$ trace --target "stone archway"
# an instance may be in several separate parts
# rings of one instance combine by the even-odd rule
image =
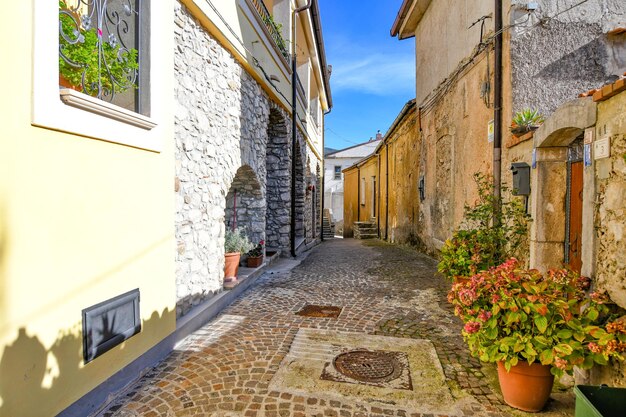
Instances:
[[[250,166],[244,165],[238,169],[226,197],[225,224],[227,229],[243,228],[250,241],[255,244],[262,240],[265,240],[265,214],[263,209],[265,205],[260,184],[254,171]]]
[[[587,129],[596,124],[596,104],[589,98],[571,101],[560,107],[535,133],[534,140],[536,168],[532,170],[531,213],[533,220],[531,227],[530,266],[542,270],[561,267],[566,260],[569,249],[568,218],[571,195],[567,195],[571,187],[571,169],[572,153],[581,151],[571,145],[579,142]],[[593,173],[585,169],[583,176],[584,187],[582,191],[582,274],[591,274],[593,266],[593,255],[592,250],[594,242],[593,221],[593,201],[595,193],[593,182]],[[591,181],[584,179],[591,175]]]
[[[295,168],[295,236],[296,240],[305,238],[306,227],[305,223],[306,199],[306,183],[304,161],[304,156],[302,150],[302,146],[298,140],[296,143]]]
[[[267,202],[266,223],[266,244],[268,248],[281,249],[289,249],[290,241],[290,212],[291,190],[290,176],[291,164],[290,134],[287,120],[279,110],[271,108],[269,117],[268,130],[268,140],[266,148],[266,170],[267,174],[266,189]]]

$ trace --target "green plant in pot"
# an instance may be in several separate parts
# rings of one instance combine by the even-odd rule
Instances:
[[[224,243],[225,254],[224,281],[227,282],[235,281],[237,279],[237,275],[241,254],[249,251],[255,246],[249,241],[242,228],[236,228],[234,229],[227,229],[225,235],[225,245]]]
[[[550,394],[554,377],[573,372],[574,366],[588,370],[595,364],[606,365],[610,359],[623,360],[626,349],[626,323],[617,320],[618,315],[614,306],[607,304],[607,297],[599,293],[593,293],[588,297],[586,291],[590,285],[590,280],[566,269],[549,271],[545,275],[536,270],[525,270],[516,259],[510,259],[501,265],[474,275],[469,282],[454,284],[447,298],[454,306],[455,312],[464,322],[463,336],[472,355],[484,362],[494,362],[498,364],[498,374],[505,401],[513,407],[528,411],[538,411],[543,408]]]
[[[520,135],[528,132],[532,130],[536,130],[545,120],[544,116],[535,109],[531,109],[527,108],[518,112],[514,115],[511,128],[511,132],[514,134]]]
[[[60,0],[59,5],[59,21],[60,25],[59,42],[59,81],[61,85],[101,98],[106,95],[110,97],[136,87],[137,72],[139,68],[138,59],[138,51],[132,48],[128,49],[124,47],[114,34],[103,35],[102,29],[94,26],[89,16],[79,16],[78,9],[71,9],[64,0]]]
[[[246,262],[248,267],[256,268],[262,265],[264,256],[265,250],[264,246],[266,241],[261,240],[257,245],[246,254],[247,256]]]
[[[464,218],[460,226],[444,244],[441,250],[440,261],[438,265],[438,271],[451,280],[468,280],[472,275],[500,264],[511,257],[520,257],[526,247],[529,217],[526,212],[525,206],[519,198],[513,197],[506,186],[502,186],[502,194],[506,199],[498,203],[492,192],[492,181],[490,177],[481,173],[474,173],[474,179],[477,185],[478,197],[474,204],[465,206]],[[498,206],[498,220],[494,222],[494,210]]]

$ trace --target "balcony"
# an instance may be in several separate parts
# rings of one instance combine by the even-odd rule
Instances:
[[[275,22],[272,16],[266,7],[262,0],[246,0],[249,6],[256,11],[259,19],[270,38],[274,41],[275,46],[286,61],[290,63],[290,55],[288,49],[287,44],[280,31],[282,27],[282,25]]]

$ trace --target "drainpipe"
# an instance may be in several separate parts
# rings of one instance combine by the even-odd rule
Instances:
[[[388,231],[389,209],[389,150],[388,143],[384,146],[386,146],[386,209],[385,232],[385,240],[389,241],[388,240]]]
[[[380,162],[380,153],[377,154],[378,175],[377,179],[378,191],[376,194],[376,198],[374,203],[377,205],[376,210],[377,208],[378,237],[380,238],[381,235],[380,230],[380,191],[381,187]]]
[[[324,209],[325,201],[325,160],[322,156],[321,185],[322,190],[321,201],[321,212],[322,214],[320,218],[320,230],[322,231],[321,236],[321,241],[324,241],[323,230]],[[322,129],[322,155],[325,145],[325,136],[324,129]],[[331,108],[322,114],[325,116],[331,112]],[[332,191],[331,194],[331,207],[333,202],[332,195]],[[329,222],[330,224],[330,217]]]
[[[503,82],[502,77],[502,51],[503,47],[502,26],[502,0],[495,0],[495,34],[496,32],[495,45],[494,100],[494,126],[493,171],[493,189],[495,200],[497,205],[494,212],[494,224],[499,221],[499,206],[501,198],[501,153],[502,131],[502,86]]]
[[[297,15],[301,12],[308,10],[312,5],[313,0],[309,0],[305,6],[295,9],[292,13],[292,29],[293,33],[292,48],[292,130],[292,144],[291,195],[291,256],[296,257],[295,237],[296,227],[296,204],[295,200],[296,194],[296,152],[297,130],[297,42]]]
[[[361,185],[360,168],[357,167],[357,176],[358,180],[357,187],[357,217],[356,221],[359,222],[360,220],[360,208],[361,202],[360,204],[361,198]]]

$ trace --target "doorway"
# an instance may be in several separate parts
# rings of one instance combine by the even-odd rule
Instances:
[[[582,266],[582,259],[583,197],[583,140],[580,136],[568,147],[567,174],[566,219],[565,245],[564,250],[565,257],[564,262],[574,271],[580,274]]]

